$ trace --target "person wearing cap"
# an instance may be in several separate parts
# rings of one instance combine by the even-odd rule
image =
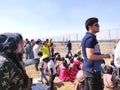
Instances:
[[[38,39],[35,43],[35,44],[33,48],[34,60],[36,61],[35,66],[36,71],[38,71],[39,58],[38,54],[39,50],[41,47],[41,43],[42,43],[40,39]]]
[[[57,73],[56,70],[55,65],[52,59],[51,61],[48,55],[43,55],[42,58],[43,61],[47,63],[47,65],[49,73],[49,80],[50,90],[54,90],[54,80]]]
[[[23,47],[23,39],[21,34],[15,33],[2,33],[4,34],[0,34],[0,90],[28,90],[30,89],[31,81],[27,75],[23,65],[22,58],[21,50]]]
[[[101,63],[104,58],[110,58],[110,55],[108,54],[101,54],[98,42],[96,38],[96,35],[95,34],[99,32],[99,27],[100,27],[98,23],[99,19],[98,21],[98,18],[94,17],[87,19],[85,23],[85,28],[86,26],[87,31],[85,35],[82,40],[82,53],[84,61],[83,64],[83,72],[85,77],[84,90],[100,90],[104,89],[101,87],[103,87],[101,76]]]

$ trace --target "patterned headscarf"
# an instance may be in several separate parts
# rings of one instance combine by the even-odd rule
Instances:
[[[23,40],[22,35],[18,33],[2,33],[4,34],[0,34],[0,52],[3,52],[7,50],[8,52],[8,50],[11,51],[16,52],[17,48],[19,42]]]

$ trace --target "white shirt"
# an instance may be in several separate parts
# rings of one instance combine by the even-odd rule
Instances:
[[[47,66],[47,62],[46,64],[40,57],[40,61],[39,65],[40,63],[40,68],[43,68],[45,70]]]
[[[53,74],[54,76],[57,72],[56,71],[55,65],[53,61],[54,60],[50,60],[47,64],[48,65],[48,69],[49,73],[51,73],[50,69],[52,68],[53,70]]]
[[[117,68],[120,68],[120,40],[117,45],[116,45],[114,58],[114,63]]]
[[[76,56],[75,58],[74,56],[74,61],[78,61]]]
[[[39,58],[38,54],[40,47],[40,45],[36,44],[35,45],[33,48],[33,52],[35,60],[37,58]]]

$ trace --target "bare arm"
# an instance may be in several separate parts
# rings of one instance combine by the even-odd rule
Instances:
[[[90,48],[86,48],[86,54],[88,59],[91,60],[100,60],[104,58],[110,58],[110,55],[109,54],[99,55],[95,55],[94,53],[94,49]]]

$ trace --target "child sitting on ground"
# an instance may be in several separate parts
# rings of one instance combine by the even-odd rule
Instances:
[[[57,72],[57,76],[59,76],[60,72],[60,67],[65,59],[66,58],[62,57],[58,59],[57,59],[55,63],[55,65]]]
[[[111,66],[105,66],[105,73],[107,73],[103,75],[104,89],[105,90],[116,90],[114,86],[114,84],[111,79],[112,79],[112,75],[113,69]]]
[[[81,70],[79,70],[76,76],[76,78],[74,82],[75,88],[75,90],[84,90],[84,78],[83,71]]]
[[[80,70],[80,66],[81,62],[77,61],[74,61],[72,68],[71,66],[70,69],[69,73],[66,79],[66,81],[69,81],[74,82],[75,77],[79,70]]]
[[[66,77],[68,76],[69,70],[68,65],[66,60],[64,60],[60,67],[60,68],[59,81],[66,81]]]

